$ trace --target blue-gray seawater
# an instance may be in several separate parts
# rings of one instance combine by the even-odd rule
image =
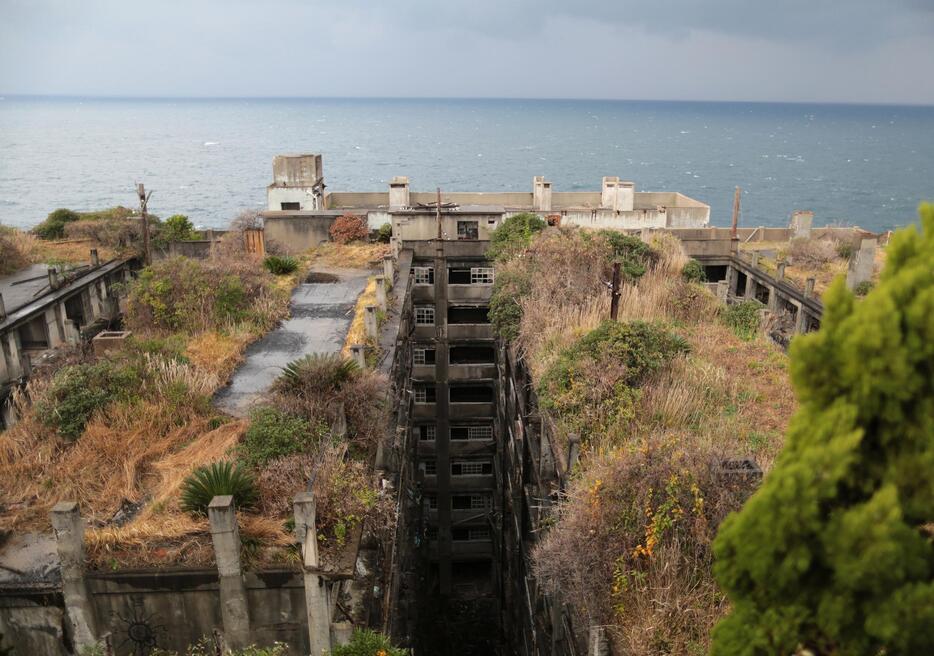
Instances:
[[[0,223],[25,227],[35,225],[57,206],[83,210],[135,204],[134,184],[140,180],[153,192],[150,209],[163,217],[182,212],[200,226],[223,227],[241,209],[263,207],[274,154],[314,152],[323,153],[325,180],[330,190],[385,190],[390,177],[407,174],[414,190],[487,191],[530,190],[533,175],[546,175],[556,191],[597,190],[604,174],[634,180],[637,190],[679,191],[711,205],[713,225],[729,225],[734,186],[743,187],[741,225],[782,226],[794,209],[813,209],[817,224],[848,223],[879,232],[915,221],[918,202],[934,198],[934,107],[580,100],[290,99],[107,99],[6,97],[0,101]]]

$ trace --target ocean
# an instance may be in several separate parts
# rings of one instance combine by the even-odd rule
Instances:
[[[545,175],[556,191],[597,190],[604,174],[631,180],[643,191],[678,191],[710,204],[712,225],[729,225],[734,186],[743,188],[741,226],[783,226],[794,209],[813,209],[816,224],[848,224],[879,232],[914,222],[919,201],[934,198],[934,107],[637,101],[471,99],[120,99],[7,97],[0,100],[0,223],[22,227],[34,226],[56,207],[88,210],[135,203],[135,182],[144,182],[153,193],[149,209],[162,217],[182,212],[200,227],[223,227],[243,208],[263,208],[274,154],[312,152],[322,153],[325,181],[331,191],[382,191],[394,175],[408,175],[413,190],[480,191],[530,190],[533,175]]]

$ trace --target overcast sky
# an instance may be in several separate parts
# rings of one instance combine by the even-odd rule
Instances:
[[[143,96],[373,96],[679,99],[818,101],[934,104],[934,0],[155,0],[0,0],[0,94]]]

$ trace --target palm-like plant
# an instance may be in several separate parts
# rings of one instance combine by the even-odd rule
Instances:
[[[275,388],[280,391],[301,396],[335,390],[352,379],[359,373],[360,369],[356,362],[336,354],[327,354],[315,353],[292,362],[283,368],[283,372],[275,383]]]
[[[266,269],[275,275],[285,275],[293,272],[297,270],[299,266],[299,262],[296,258],[289,256],[284,256],[270,255],[265,258],[263,264]]]
[[[182,485],[180,506],[184,511],[205,515],[212,499],[216,496],[232,495],[237,508],[248,508],[254,506],[258,497],[254,480],[250,473],[228,461],[221,461],[197,468],[185,480]]]

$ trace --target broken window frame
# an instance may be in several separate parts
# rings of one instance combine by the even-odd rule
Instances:
[[[479,221],[475,220],[457,220],[457,240],[479,240]]]
[[[413,284],[418,285],[430,285],[434,284],[434,267],[429,266],[427,267],[412,267]]]
[[[495,274],[493,267],[471,267],[470,272],[471,284],[474,285],[486,286],[494,284]]]

